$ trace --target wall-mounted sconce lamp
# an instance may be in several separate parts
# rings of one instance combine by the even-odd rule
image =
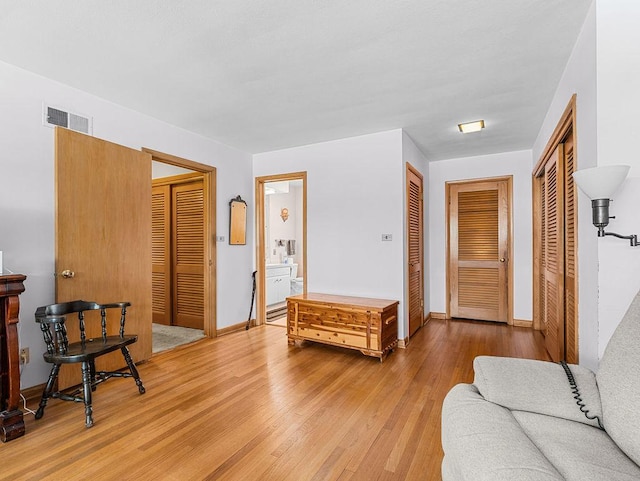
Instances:
[[[619,187],[625,179],[629,171],[630,167],[625,165],[611,165],[580,170],[573,173],[573,178],[580,189],[591,199],[593,214],[593,223],[598,229],[598,237],[611,236],[629,240],[631,246],[638,246],[637,235],[630,235],[626,236],[611,232],[605,232],[605,227],[609,224],[609,219],[614,218],[609,216],[609,206],[611,197]]]

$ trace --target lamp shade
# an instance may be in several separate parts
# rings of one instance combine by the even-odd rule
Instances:
[[[604,166],[584,169],[577,171],[572,174],[575,181],[580,189],[591,199],[610,199],[613,194],[619,187],[625,179],[630,169],[630,166],[624,165],[611,165],[609,166]]]

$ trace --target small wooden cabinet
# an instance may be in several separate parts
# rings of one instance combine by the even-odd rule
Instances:
[[[20,394],[19,345],[17,325],[19,321],[19,296],[25,289],[23,283],[27,276],[17,274],[0,275],[0,441],[6,442],[24,435],[25,431],[25,426],[22,412],[19,408]]]
[[[399,302],[390,300],[354,297],[310,293],[287,297],[287,327],[289,344],[294,344],[296,340],[308,340],[360,350],[363,354],[376,357],[382,361],[397,345],[397,310]]]

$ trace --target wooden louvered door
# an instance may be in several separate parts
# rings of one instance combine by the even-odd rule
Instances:
[[[409,287],[408,298],[409,322],[409,335],[411,336],[422,326],[424,318],[424,305],[423,296],[424,288],[423,257],[423,178],[414,168],[407,164],[407,210],[408,258],[408,283]]]
[[[204,325],[204,253],[205,246],[204,225],[204,204],[203,181],[194,182],[172,186],[172,246],[173,268],[173,324],[184,327],[203,329]]]
[[[171,325],[172,314],[171,307],[171,251],[170,247],[171,233],[171,185],[154,185],[152,190],[152,316],[153,322],[166,325]]]
[[[205,251],[204,184],[201,174],[185,174],[153,180],[152,199],[152,309],[153,322],[200,329],[204,329],[204,295]]]
[[[561,143],[545,165],[544,178],[544,189],[545,195],[544,204],[545,208],[544,243],[543,249],[544,265],[543,269],[544,323],[545,345],[554,362],[564,358],[564,234],[564,194],[563,147]]]
[[[447,184],[448,196],[449,267],[448,272],[449,286],[449,316],[454,317],[503,322],[510,322],[509,297],[510,210],[510,178],[495,179]]]
[[[575,95],[569,103],[544,152],[533,171],[533,274],[534,278],[533,307],[533,328],[543,331],[547,350],[554,361],[565,360],[576,365],[579,361],[579,342],[577,248],[577,202],[575,184],[571,175],[577,170],[577,162],[575,144]]]
[[[565,342],[565,359],[571,363],[578,363],[578,322],[577,301],[578,287],[577,264],[577,229],[576,216],[577,200],[575,184],[571,176],[575,170],[575,156],[573,134],[570,132],[564,143],[564,198],[565,220],[564,224],[565,238],[564,260],[565,264],[564,273],[564,304],[565,320],[564,324]]]

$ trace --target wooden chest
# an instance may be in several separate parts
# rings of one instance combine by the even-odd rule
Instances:
[[[296,340],[308,340],[360,350],[363,354],[376,357],[382,361],[397,344],[397,313],[398,301],[310,293],[287,297],[287,327],[289,344],[294,344]]]

